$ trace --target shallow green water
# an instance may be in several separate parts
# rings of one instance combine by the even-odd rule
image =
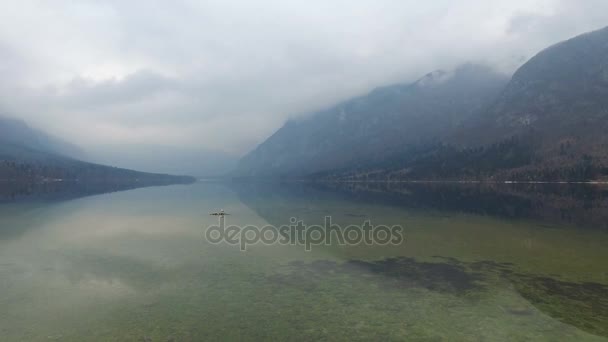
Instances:
[[[34,201],[0,204],[0,336],[2,341],[83,341],[298,340],[543,341],[600,341],[608,339],[608,235],[604,225],[605,192],[552,191],[520,192],[509,189],[480,190],[403,188],[393,192],[371,187],[362,189],[293,185],[200,183],[189,186],[149,188],[62,201]],[[226,244],[209,244],[204,238],[205,228],[218,222],[210,213],[222,208],[231,214],[226,221],[236,225],[283,225],[293,216],[309,224],[321,223],[328,214],[338,225],[359,224],[368,219],[374,224],[401,225],[405,230],[405,241],[397,246],[314,246],[310,253],[297,245],[253,245],[245,252]]]

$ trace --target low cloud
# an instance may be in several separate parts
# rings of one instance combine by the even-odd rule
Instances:
[[[99,150],[101,146],[167,146],[190,149],[194,147],[238,157],[252,149],[291,117],[320,109],[342,99],[361,94],[377,86],[414,80],[430,71],[441,68],[448,69],[465,62],[483,62],[509,73],[543,48],[564,39],[608,24],[608,2],[598,0],[434,1],[273,1],[103,1],[59,1],[47,2],[25,0],[0,4],[0,76],[4,82],[0,87],[0,109],[92,150]]]

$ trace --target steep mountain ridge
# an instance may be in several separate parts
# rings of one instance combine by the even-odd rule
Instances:
[[[509,79],[485,66],[466,64],[450,72],[438,71],[428,74],[412,84],[401,84],[378,88],[366,95],[347,101],[303,119],[289,121],[273,135],[240,161],[237,172],[238,176],[292,176],[340,168],[353,167],[379,162],[401,154],[405,146],[440,138],[490,103]]]
[[[573,179],[568,170],[587,167],[586,177],[606,178],[605,169],[608,165],[608,121],[608,27],[587,33],[554,45],[539,53],[518,69],[505,89],[486,113],[467,124],[465,128],[458,131],[446,141],[465,147],[483,146],[514,138],[529,141],[529,152],[532,156],[530,163],[520,168],[505,173],[533,179]]]
[[[608,27],[603,29],[585,34],[554,45],[540,52],[516,71],[509,83],[490,109],[483,117],[477,118],[479,122],[470,126],[486,135],[476,134],[477,140],[469,136],[464,140],[470,143],[488,143],[533,129],[537,131],[551,131],[560,135],[564,133],[574,133],[578,130],[596,129],[599,123],[604,128],[608,121]],[[465,136],[470,131],[463,131]]]
[[[362,125],[350,115],[339,115],[343,105],[318,114],[304,123],[289,123],[241,161],[240,175],[253,176],[268,175],[315,179],[356,180],[440,180],[451,179],[534,180],[587,180],[608,179],[608,100],[608,27],[561,42],[543,50],[517,70],[509,82],[487,83],[482,91],[484,82],[455,82],[470,66],[455,71],[453,75],[440,71],[428,75],[414,84],[380,88],[365,97],[346,102],[351,105],[364,98],[368,105],[364,115],[359,116],[369,125]],[[361,135],[356,132],[363,126],[368,135]],[[356,137],[352,139],[334,139],[342,135]],[[369,130],[376,122],[385,124]],[[337,124],[336,116],[346,122]],[[420,91],[428,86],[433,91]],[[347,134],[339,130],[348,127]]]

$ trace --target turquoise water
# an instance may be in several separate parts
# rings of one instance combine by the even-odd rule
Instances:
[[[0,204],[0,330],[1,341],[86,341],[301,340],[540,341],[600,341],[608,339],[608,231],[605,226],[606,192],[602,189],[571,189],[465,188],[415,185],[392,188],[381,186],[316,186],[301,184],[235,184],[199,183],[194,185],[147,188],[67,200],[35,199]],[[229,214],[225,220],[234,225],[281,226],[294,217],[308,224],[322,223],[326,216],[343,226],[370,220],[376,224],[403,226],[405,239],[400,245],[315,246],[309,253],[300,245],[252,245],[244,252],[229,244],[211,244],[204,239],[205,230],[219,219],[208,214],[223,208]]]

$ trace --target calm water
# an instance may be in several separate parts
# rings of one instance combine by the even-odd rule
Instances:
[[[366,185],[330,186],[295,184],[232,184],[200,183],[192,185],[149,188],[78,198],[56,200],[50,195],[0,203],[0,341],[84,341],[300,340],[520,341],[527,340],[604,341],[608,338],[608,189],[573,186],[514,186]],[[209,244],[204,238],[205,229],[218,221],[208,214],[221,208],[232,214],[226,218],[230,224],[281,226],[295,216],[308,224],[321,223],[328,214],[338,225],[359,224],[368,219],[377,224],[404,226],[406,240],[398,246],[317,246],[307,253],[301,245],[254,245],[244,252],[233,246]]]

